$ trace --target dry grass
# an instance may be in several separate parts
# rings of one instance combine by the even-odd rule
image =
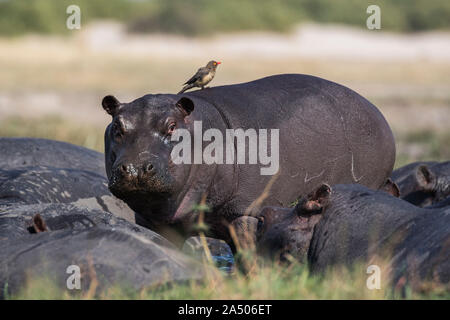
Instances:
[[[253,266],[251,273],[244,274],[238,271],[231,275],[227,275],[216,269],[209,269],[202,282],[192,281],[187,283],[169,284],[144,288],[140,290],[134,290],[124,284],[96,290],[94,295],[92,290],[84,292],[78,291],[70,291],[65,288],[59,287],[50,278],[30,279],[19,293],[6,297],[10,299],[136,299],[216,299],[220,300],[251,299],[296,299],[350,299],[354,300],[375,299],[450,299],[449,291],[438,285],[430,283],[419,291],[414,291],[407,287],[403,290],[395,289],[389,284],[389,267],[380,263],[381,277],[380,289],[369,290],[366,283],[370,274],[366,273],[367,264],[357,264],[352,268],[337,268],[330,272],[320,275],[311,274],[306,267],[295,262],[288,266],[262,260],[249,253],[246,257]],[[209,266],[209,262],[204,261],[205,265]]]
[[[45,116],[33,119],[17,116],[11,116],[0,120],[0,137],[35,137],[65,141],[102,152],[104,151],[104,142],[103,138],[104,128],[77,122],[56,116]]]

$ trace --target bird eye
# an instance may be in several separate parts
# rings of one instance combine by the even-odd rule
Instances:
[[[176,127],[176,123],[175,122],[171,122],[168,127],[168,134],[172,134],[174,131]]]

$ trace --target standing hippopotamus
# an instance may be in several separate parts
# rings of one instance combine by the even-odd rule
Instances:
[[[236,228],[247,228],[258,221],[247,216],[257,211],[259,206],[270,205],[287,206],[301,194],[306,194],[324,182],[331,184],[357,182],[374,189],[379,188],[391,173],[395,157],[395,146],[392,133],[385,119],[376,107],[357,93],[341,85],[309,75],[287,74],[272,76],[246,83],[212,88],[179,95],[168,94],[146,95],[129,103],[122,103],[112,96],[105,96],[101,105],[113,117],[105,132],[105,151],[106,169],[111,192],[123,200],[137,213],[138,223],[159,230],[170,225],[187,232],[195,216],[194,208],[205,195],[210,211],[204,216],[211,236],[222,239],[233,245],[229,232],[229,223]],[[197,137],[194,132],[200,121],[203,130],[215,129],[222,137],[237,129],[250,130],[278,129],[279,137],[273,130],[265,146],[259,148],[259,165],[237,159],[207,163],[193,159],[193,163],[176,164],[171,154],[178,141],[172,141],[175,134],[183,129],[191,133],[193,141],[205,151],[213,137]],[[268,169],[269,152],[274,161],[279,159],[278,175],[263,175],[261,169]],[[245,138],[239,142],[235,138],[230,150],[251,149]],[[257,152],[249,153],[244,160],[252,158]],[[264,141],[260,133],[259,141]],[[263,194],[266,185],[268,190]]]
[[[365,263],[375,256],[386,258],[393,269],[392,278],[393,284],[419,284],[423,280],[435,280],[441,283],[450,283],[450,208],[436,209],[422,209],[384,192],[372,190],[357,184],[332,186],[322,185],[306,197],[301,198],[295,208],[291,209],[268,207],[261,210],[257,232],[257,246],[259,253],[284,260],[291,256],[300,261],[308,263],[313,272],[324,271],[332,267],[342,265],[350,267],[359,262]]]
[[[422,207],[433,205],[444,200],[450,196],[450,161],[444,162],[417,162],[409,164],[393,171],[391,178],[396,183],[400,190],[400,197],[409,202],[415,205]]]

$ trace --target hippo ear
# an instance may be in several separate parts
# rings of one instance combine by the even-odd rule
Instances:
[[[41,216],[40,214],[37,214],[33,216],[32,221],[32,228],[36,234],[37,233],[48,231],[47,225],[46,224],[44,220]]]
[[[115,97],[111,95],[108,95],[104,97],[102,101],[102,106],[106,112],[112,116],[115,116],[117,113],[121,104]]]
[[[192,100],[188,98],[184,97],[182,97],[176,104],[177,107],[183,112],[187,115],[189,115],[194,109],[194,104]]]
[[[429,169],[426,165],[420,165],[416,170],[415,175],[418,184],[423,190],[432,191],[436,182],[436,177]]]
[[[309,215],[321,213],[323,208],[326,204],[332,191],[330,186],[327,184],[323,184],[317,188],[306,197],[301,200],[297,205],[295,209],[298,215]]]
[[[384,184],[380,189],[380,190],[388,193],[395,197],[400,197],[400,191],[398,185],[394,182],[393,182],[391,178],[388,178]]]

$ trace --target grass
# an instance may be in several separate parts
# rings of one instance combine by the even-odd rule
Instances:
[[[324,275],[314,275],[309,272],[306,266],[293,262],[290,266],[282,265],[257,259],[252,256],[250,273],[245,274],[238,271],[231,275],[227,275],[216,269],[210,268],[203,281],[193,281],[185,283],[171,284],[134,290],[126,286],[113,286],[102,290],[70,291],[57,285],[48,278],[35,279],[28,282],[19,293],[6,297],[10,299],[130,299],[217,299],[221,300],[252,299],[358,299],[450,299],[450,292],[441,287],[434,285],[429,285],[420,291],[414,291],[409,288],[402,290],[393,290],[388,281],[388,276],[383,273],[385,269],[381,268],[381,289],[369,290],[365,284],[369,276],[366,272],[367,266],[361,264],[349,269],[337,269]]]
[[[219,69],[212,85],[216,86],[249,81],[274,74],[287,73],[297,73],[310,74],[344,84],[356,90],[380,105],[390,102],[403,105],[418,101],[424,105],[434,102],[449,104],[448,87],[450,80],[450,64],[442,62],[424,61],[416,63],[398,61],[385,63],[365,61],[343,61],[312,59],[278,58],[270,59],[256,56],[250,60],[230,55],[211,56],[205,55],[195,59],[179,57],[168,58],[155,55],[148,56],[139,54],[129,56],[120,53],[110,52],[106,54],[99,54],[86,50],[75,41],[50,40],[42,39],[26,42],[3,41],[0,39],[0,81],[0,88],[11,91],[36,90],[54,90],[75,92],[104,93],[132,93],[134,97],[148,93],[177,92],[196,67],[205,65],[210,58],[225,60]],[[384,92],[395,91],[397,86],[409,89],[409,96],[402,92],[386,98]],[[380,86],[372,98],[370,91],[365,92],[357,89],[364,88],[370,85]],[[436,91],[440,86],[444,96],[440,99]],[[28,57],[31,51],[34,59]],[[45,77],[37,77],[32,75],[45,75]]]
[[[104,151],[104,142],[103,138],[104,128],[94,126],[68,120],[55,115],[50,115],[33,119],[16,116],[8,117],[0,121],[0,137],[34,137],[58,140],[67,142],[102,152]]]
[[[424,129],[426,130],[412,131],[397,135],[397,154],[395,168],[397,168],[415,161],[448,161],[450,158],[450,131],[438,132]]]

